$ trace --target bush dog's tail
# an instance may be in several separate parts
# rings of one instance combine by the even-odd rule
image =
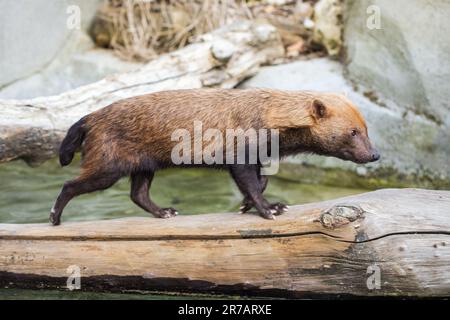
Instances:
[[[61,165],[65,166],[71,163],[75,153],[82,143],[84,139],[85,135],[85,130],[83,126],[84,122],[84,117],[71,126],[61,144],[59,151],[59,160]]]

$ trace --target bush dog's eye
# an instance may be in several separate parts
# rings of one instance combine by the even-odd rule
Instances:
[[[351,132],[352,137],[353,136],[356,136],[357,134],[357,130],[353,129]]]

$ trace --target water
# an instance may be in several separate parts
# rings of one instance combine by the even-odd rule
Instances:
[[[64,181],[75,177],[80,169],[78,161],[68,167],[62,168],[58,165],[56,159],[45,163],[37,168],[31,168],[22,162],[13,162],[0,165],[0,223],[28,223],[47,222],[50,209]],[[227,172],[204,169],[172,169],[158,172],[152,185],[151,194],[154,201],[160,206],[177,208],[181,214],[189,215],[216,212],[237,211],[243,198]],[[133,204],[129,198],[129,180],[124,178],[111,188],[104,191],[80,196],[71,201],[65,210],[62,219],[63,223],[69,221],[108,219],[130,216],[151,216]],[[332,187],[328,186],[296,183],[273,176],[264,195],[271,201],[281,201],[291,205],[324,200],[360,193],[368,190]],[[132,299],[140,298],[152,299],[161,298],[166,299],[174,297],[166,296],[69,292],[65,291],[0,289],[0,300],[9,298],[16,299]]]
[[[39,290],[17,289],[0,289],[0,301],[3,300],[169,300],[190,299],[194,300],[205,299],[250,299],[246,297],[220,295],[212,296],[198,294],[194,295],[176,295],[160,294],[158,295],[154,294],[132,293],[109,293],[87,292],[77,291]]]
[[[76,177],[79,171],[78,162],[62,169],[55,160],[51,160],[36,168],[31,168],[21,162],[13,162],[0,165],[0,223],[27,223],[48,222],[48,215],[64,181]],[[213,212],[238,211],[242,198],[237,188],[227,172],[204,169],[171,169],[158,172],[152,185],[151,192],[152,199],[159,205],[163,207],[176,207],[181,214],[199,214]],[[66,208],[63,214],[63,222],[70,221],[109,219],[130,216],[150,216],[132,203],[129,197],[130,184],[128,178],[124,178],[107,190],[80,196],[72,200]],[[360,193],[367,190],[343,188],[298,183],[278,178],[274,176],[270,180],[265,196],[270,200],[284,202],[291,205],[309,202],[313,202]]]

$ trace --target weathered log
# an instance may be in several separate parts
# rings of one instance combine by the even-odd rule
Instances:
[[[141,290],[150,291],[193,292],[285,297],[400,296],[434,297],[450,295],[450,192],[412,189],[387,189],[319,203],[296,206],[275,221],[267,221],[253,214],[227,213],[177,217],[172,219],[130,218],[113,220],[64,223],[58,227],[42,224],[0,224],[0,286],[5,287],[48,288],[65,288],[68,276],[67,269],[75,264],[81,271],[81,290],[118,291]]]
[[[230,88],[257,72],[260,66],[284,55],[284,49],[276,29],[272,25],[253,23],[244,21],[220,29],[200,37],[197,42],[175,52],[164,55],[133,72],[111,76],[92,84],[80,87],[57,96],[43,97],[26,100],[0,100],[1,115],[0,120],[0,163],[21,158],[31,165],[36,165],[54,156],[63,137],[69,126],[81,117],[120,99],[161,90],[207,87],[217,87]]]

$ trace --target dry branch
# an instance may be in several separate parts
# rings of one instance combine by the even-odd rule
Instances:
[[[141,1],[128,0],[124,1],[106,1],[99,10],[91,32],[97,44],[113,48],[118,55],[124,59],[148,61],[154,58],[159,54],[169,52],[183,47],[188,44],[192,38],[211,31],[237,20],[243,20],[252,17],[245,2],[215,0],[203,1]]]
[[[161,0],[149,1],[127,0],[106,0],[99,10],[91,29],[91,34],[98,46],[112,48],[117,55],[124,59],[146,61],[153,59],[158,55],[178,49],[190,43],[195,37],[238,20],[252,20],[263,21],[273,25],[278,29],[285,47],[291,46],[289,56],[296,56],[302,53],[308,53],[320,50],[318,46],[312,42],[314,5],[317,0],[299,1],[285,1],[277,4],[263,1],[229,0],[210,0],[206,1],[194,0]]]

